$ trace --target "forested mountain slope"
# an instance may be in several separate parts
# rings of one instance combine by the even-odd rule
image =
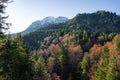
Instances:
[[[98,11],[94,13],[88,13],[78,14],[72,19],[67,22],[68,27],[69,26],[73,25],[80,29],[84,29],[89,30],[92,32],[108,32],[106,33],[113,32],[118,32],[119,34],[120,28],[120,23],[119,25],[120,21],[120,16],[118,15],[115,14],[117,13],[114,13],[106,11]]]
[[[29,45],[35,47],[33,48],[37,48],[40,46],[38,45],[41,40],[42,42],[44,38],[49,35],[50,36],[52,36],[58,33],[54,33],[58,31],[59,34],[59,30],[61,30],[66,29],[67,31],[76,30],[85,30],[90,32],[91,34],[92,36],[92,34],[103,33],[108,33],[115,32],[119,33],[120,31],[120,16],[115,13],[104,11],[98,11],[93,13],[88,13],[78,14],[73,18],[69,20],[65,23],[60,23],[47,25],[36,30],[35,31],[28,34],[23,37],[23,40],[29,44]]]
[[[50,80],[48,79],[57,80],[102,80],[100,79],[107,80],[119,80],[120,78],[120,64],[120,35],[118,34],[120,30],[120,23],[119,25],[120,20],[120,16],[115,14],[115,13],[103,11],[98,11],[94,13],[85,13],[76,15],[74,18],[69,20],[65,23],[55,24],[51,24],[41,28],[24,36],[23,37],[23,41],[28,43],[32,48],[32,50],[36,49],[32,55],[31,53],[32,60],[34,61],[35,73],[34,79],[37,80],[41,79],[42,80]]]
[[[103,34],[98,34],[93,36],[89,35],[90,33],[84,30],[75,30],[68,32],[65,30],[63,30],[58,32],[63,35],[49,36],[45,37],[43,41],[44,42],[40,42],[39,49],[32,54],[32,58],[34,61],[35,62],[34,65],[35,66],[37,70],[36,73],[35,80],[39,79],[46,80],[50,79],[57,80],[102,80],[100,79],[109,80],[119,80],[120,78],[120,57],[120,35],[115,34],[117,33]],[[65,32],[64,33],[64,34],[61,33]],[[39,66],[40,64],[41,66],[41,67]]]

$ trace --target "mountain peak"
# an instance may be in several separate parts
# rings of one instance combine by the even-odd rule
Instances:
[[[69,19],[68,18],[61,16],[60,16],[56,18],[57,23],[65,22]]]
[[[47,23],[53,23],[55,20],[56,19],[52,16],[48,16],[46,17],[42,20],[41,21],[42,26],[43,25]]]
[[[68,19],[68,18],[61,16],[54,18],[56,17],[50,16],[45,17],[43,20],[41,20],[42,25],[48,23],[62,23],[67,21]]]
[[[27,29],[22,32],[22,34],[26,34],[35,30],[41,27],[44,27],[45,25],[57,23],[63,23],[69,20],[68,19],[68,18],[60,16],[56,18],[52,16],[48,16],[46,17],[41,20],[34,21]]]

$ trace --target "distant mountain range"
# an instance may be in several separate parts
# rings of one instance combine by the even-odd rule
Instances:
[[[20,33],[23,35],[24,35],[34,31],[42,27],[44,27],[51,24],[64,23],[69,20],[68,19],[68,18],[61,16],[60,16],[56,18],[52,16],[48,16],[48,17],[43,18],[45,19],[35,21],[29,26],[27,26],[29,27]],[[15,34],[17,33],[13,34],[13,36],[17,35]]]

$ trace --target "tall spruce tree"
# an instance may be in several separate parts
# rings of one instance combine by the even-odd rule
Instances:
[[[28,55],[27,55],[29,51],[28,47],[26,50],[26,47],[23,45],[21,37],[20,37],[18,34],[16,38],[13,38],[9,37],[6,41],[4,52],[2,55],[3,58],[5,58],[1,61],[3,61],[3,67],[2,65],[3,71],[3,72],[5,75],[6,79],[11,80],[11,79],[14,80],[32,80],[32,74],[33,76],[32,71],[33,73],[32,68],[32,64],[31,60],[30,60]]]
[[[88,57],[85,55],[82,60],[81,64],[82,74],[82,80],[88,80],[87,75],[87,73],[89,65]]]
[[[8,72],[7,63],[6,65],[7,61],[8,63],[6,53],[7,51],[6,46],[7,48],[6,43],[6,37],[3,32],[3,30],[7,30],[8,28],[8,23],[5,22],[5,19],[8,17],[4,16],[5,12],[6,4],[11,0],[0,0],[0,79],[3,80],[6,78],[7,78],[8,75],[7,70]],[[5,70],[5,68],[6,68],[6,69]]]
[[[116,62],[115,64],[116,59],[114,55],[112,55],[109,59],[109,63],[107,67],[108,68],[106,76],[106,80],[117,80],[116,73]]]
[[[41,55],[36,62],[34,64],[34,73],[35,71],[34,77],[35,79],[38,78],[40,79],[44,77],[47,72],[46,68],[45,64],[46,66],[45,61],[45,60]]]
[[[107,46],[104,46],[102,52],[100,59],[100,60],[96,73],[96,80],[106,80],[106,76],[108,61],[109,63],[108,57],[109,59],[109,50]]]

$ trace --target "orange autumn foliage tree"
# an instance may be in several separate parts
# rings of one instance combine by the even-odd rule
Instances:
[[[94,59],[97,60],[98,60],[102,51],[102,48],[103,46],[99,44],[94,44],[92,48],[90,49],[89,53],[93,55],[94,55]]]
[[[79,64],[78,63],[81,59],[83,54],[81,53],[83,52],[80,45],[75,45],[73,42],[68,49],[68,54],[69,52],[68,56],[70,60],[69,59],[70,64],[75,65]]]

